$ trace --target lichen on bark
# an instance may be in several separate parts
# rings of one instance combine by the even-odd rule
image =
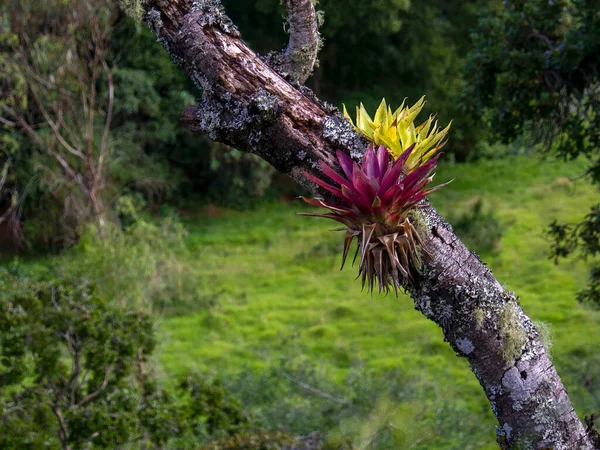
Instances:
[[[119,5],[124,13],[128,16],[139,22],[141,21],[144,13],[144,5],[146,2],[146,0],[119,0]]]
[[[486,316],[486,312],[482,308],[478,307],[474,309],[474,316],[476,324],[478,328],[482,326],[483,326]]]
[[[528,338],[527,334],[521,323],[519,316],[519,308],[515,303],[509,302],[504,307],[499,317],[500,333],[503,339],[502,350],[502,354],[507,364],[511,364],[522,352],[523,348],[527,342]]]
[[[202,12],[199,16],[199,24],[202,26],[213,26],[218,28],[222,31],[232,36],[240,37],[240,33],[238,29],[229,17],[225,13],[223,6],[219,0],[194,0],[192,4],[192,11]]]

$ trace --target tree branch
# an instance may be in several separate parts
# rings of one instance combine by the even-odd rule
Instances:
[[[54,405],[52,409],[59,422],[59,437],[63,450],[70,450],[70,447],[68,443],[68,433],[67,429],[66,424],[62,415],[61,409]]]
[[[336,403],[346,406],[352,406],[352,403],[346,400],[338,398],[326,392],[305,383],[300,380],[294,376],[288,373],[282,369],[276,366],[276,370],[283,376],[290,381],[296,384],[302,388],[319,396],[327,399]]]
[[[107,148],[107,142],[113,115],[114,101],[114,83],[112,74],[104,58],[102,61],[102,66],[106,74],[108,81],[108,96],[109,98],[108,105],[103,132],[101,140],[100,149],[98,158],[96,176],[93,185],[93,191],[97,190],[99,182],[102,178],[103,166]]]
[[[60,143],[68,152],[81,159],[84,158],[82,153],[78,150],[74,148],[65,140],[60,131],[56,123],[52,119],[40,99],[36,88],[32,84],[30,85],[31,89],[30,90],[35,101],[38,107],[44,118],[53,131],[54,135]]]
[[[317,56],[320,44],[317,15],[312,0],[285,0],[284,3],[287,9],[290,38],[287,46],[283,53],[270,55],[269,62],[278,72],[284,75],[292,82],[301,85],[309,78],[317,61]]]
[[[108,380],[113,368],[111,365],[106,368],[104,379],[100,387],[95,391],[87,395],[78,403],[77,402],[77,407],[81,407],[101,394],[101,392],[105,389],[108,384]]]
[[[216,0],[149,0],[146,4],[146,21],[173,58],[205,92],[199,105],[185,109],[182,119],[185,126],[193,131],[206,134],[212,139],[258,155],[282,172],[289,174],[302,185],[325,197],[304,175],[304,171],[320,177],[319,159],[336,166],[335,151],[341,149],[360,161],[366,144],[337,109],[319,100],[306,88],[296,89],[246,46],[235,27]],[[431,256],[425,255],[422,273],[408,288],[417,309],[441,327],[446,339],[459,356],[466,358],[487,395],[498,422],[498,441],[503,448],[513,448],[523,444],[532,448],[575,449],[587,450],[593,448],[533,324],[520,307],[514,294],[505,290],[476,255],[470,252],[454,234],[451,227],[431,206],[425,209],[424,220],[427,230],[424,240]]]
[[[2,109],[13,118],[15,122],[30,138],[35,144],[39,146],[42,145],[42,140],[38,133],[31,126],[25,119],[12,108],[5,105],[1,105]]]
[[[0,124],[7,127],[15,127],[17,124],[14,122],[0,116]]]
[[[93,439],[99,436],[100,434],[99,432],[95,432],[88,438],[85,449],[88,450],[92,448],[92,443]]]

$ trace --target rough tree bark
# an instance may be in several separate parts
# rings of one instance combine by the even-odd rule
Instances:
[[[189,107],[183,113],[183,125],[194,132],[206,134],[212,139],[258,155],[283,172],[289,174],[300,184],[318,193],[318,189],[301,174],[303,170],[319,176],[319,158],[335,165],[334,151],[341,148],[359,161],[366,145],[336,108],[321,101],[306,88],[293,81],[302,79],[279,73],[262,58],[249,49],[217,0],[147,0],[145,20],[172,57],[202,89],[204,94],[197,106]],[[498,421],[497,435],[500,448],[553,449],[593,449],[591,439],[578,417],[534,326],[522,310],[514,294],[505,290],[476,255],[470,252],[454,234],[450,225],[431,207],[425,209],[428,232],[426,241],[431,257],[427,257],[421,275],[412,286],[407,286],[417,309],[441,327],[445,337],[457,355],[466,358],[484,390]]]

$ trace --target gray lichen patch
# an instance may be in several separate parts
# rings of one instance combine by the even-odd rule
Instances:
[[[144,12],[144,8],[143,7],[147,0],[119,0],[119,4],[124,13],[128,16],[131,17],[138,22],[142,20]]]
[[[243,105],[236,101],[232,100],[227,101],[223,98],[217,99],[212,95],[205,94],[200,102],[196,111],[196,121],[203,133],[213,140],[218,140],[228,142],[235,138],[240,131],[244,129],[250,120],[250,116],[247,110]]]
[[[453,232],[453,229],[449,222],[448,222],[439,214],[432,208],[426,208],[423,210],[426,217],[428,225],[430,229],[434,228],[442,228],[446,230],[451,233]]]
[[[427,295],[423,294],[419,295],[414,295],[411,291],[411,294],[415,300],[415,308],[428,318],[435,321],[434,319],[436,318],[435,313],[432,307],[431,297]]]
[[[156,9],[152,8],[143,15],[144,22],[148,27],[155,35],[159,36],[160,32],[163,27],[163,24],[160,12]]]
[[[161,12],[153,8],[143,14],[142,18],[144,22],[148,27],[157,37],[157,41],[164,47],[167,52],[171,57],[174,63],[180,67],[183,63],[183,59],[178,55],[171,51],[169,41],[165,38],[161,36],[161,31],[164,25],[161,16]]]
[[[260,58],[265,62],[284,78],[287,78],[288,73],[283,71],[284,57],[284,50],[280,51],[271,51],[265,55]]]
[[[510,440],[512,432],[512,428],[508,423],[504,423],[503,427],[502,425],[502,429],[504,432],[504,434],[508,440]]]
[[[339,109],[334,105],[325,101],[323,101],[322,100],[321,105],[324,111],[328,114],[334,114],[339,113]]]
[[[475,348],[471,340],[464,338],[460,338],[456,340],[456,345],[459,349],[460,351],[466,355],[468,355],[473,352]]]
[[[523,405],[520,403],[521,402],[515,401],[512,406],[513,410],[517,411],[521,411],[523,409]]]
[[[198,18],[201,26],[215,26],[224,32],[235,37],[241,37],[240,32],[231,20],[226,14],[220,0],[195,0],[192,5],[192,11],[200,11],[201,13]]]
[[[258,115],[261,122],[273,120],[278,116],[279,111],[277,97],[262,88],[261,87],[253,97],[252,95],[251,105]]]
[[[312,73],[316,60],[316,49],[309,45],[305,45],[286,55],[287,57],[288,72],[291,72],[292,78],[295,81],[299,83],[304,83]]]
[[[532,417],[533,420],[536,425],[535,430],[542,436],[543,440],[548,443],[547,448],[551,448],[555,450],[571,450],[572,448],[567,438],[562,431],[556,424],[561,422],[557,420],[571,412],[572,406],[564,402],[557,402],[550,398],[545,397],[536,399],[539,403]],[[581,449],[588,448],[592,448],[582,446]]]
[[[202,91],[204,95],[208,95],[212,93],[213,88],[213,84],[209,80],[197,67],[196,61],[192,61],[191,66],[191,78],[195,85]]]
[[[517,367],[513,367],[507,371],[502,378],[502,385],[509,394],[512,400],[516,403],[522,403],[529,400],[531,396],[531,390],[535,388],[536,384],[535,380],[531,380],[523,379],[519,370]]]
[[[323,138],[336,145],[344,148],[361,149],[362,151],[353,150],[350,154],[351,157],[358,161],[362,160],[364,150],[362,150],[367,148],[366,141],[357,134],[348,120],[340,114],[336,114],[330,115],[324,120]]]
[[[513,302],[507,302],[500,314],[499,318],[500,334],[503,340],[502,347],[502,355],[507,364],[510,364],[521,355],[523,351],[523,347],[527,344],[528,340],[527,332],[523,326],[520,319],[520,308]]]

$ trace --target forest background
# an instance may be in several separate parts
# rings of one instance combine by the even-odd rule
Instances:
[[[199,448],[283,448],[291,442],[328,448],[496,449],[492,412],[467,364],[455,357],[438,329],[414,311],[410,298],[361,294],[350,270],[338,272],[340,240],[326,225],[294,215],[305,207],[294,198],[305,192],[262,160],[190,133],[179,124],[181,110],[201,95],[143,24],[135,20],[135,4],[128,2],[125,14],[115,2],[8,0],[0,7],[0,301],[0,448]],[[321,61],[307,84],[319,97],[351,111],[361,102],[373,112],[383,97],[392,106],[428,98],[422,120],[434,112],[443,126],[452,121],[451,135],[437,178],[456,181],[432,197],[433,204],[448,217],[458,234],[522,300],[523,307],[546,333],[554,361],[580,416],[600,413],[600,325],[597,257],[600,216],[597,200],[599,128],[593,111],[599,94],[595,79],[600,32],[594,2],[421,1],[383,0],[378,2],[322,0],[317,7],[323,12]],[[276,0],[222,2],[252,48],[264,55],[286,43],[285,10]]]

